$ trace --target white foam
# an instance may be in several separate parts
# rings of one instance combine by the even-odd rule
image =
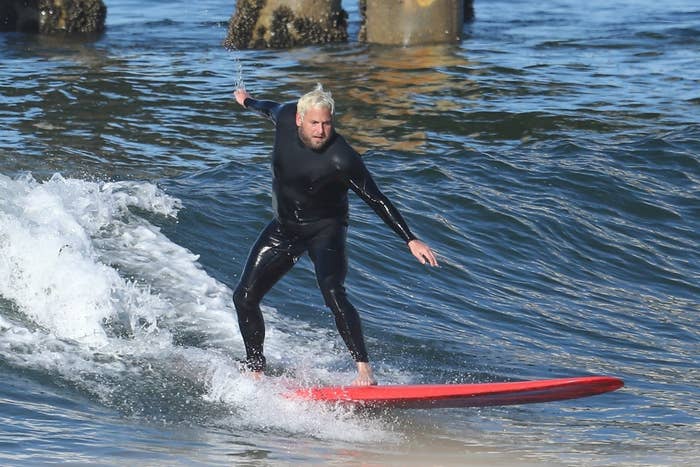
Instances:
[[[301,433],[318,438],[342,440],[348,442],[369,442],[388,441],[397,439],[389,426],[377,419],[364,419],[353,411],[351,407],[329,405],[311,401],[304,401],[290,396],[291,391],[298,383],[297,379],[293,382],[285,378],[265,378],[261,381],[255,381],[248,377],[232,372],[228,366],[216,367],[211,375],[211,386],[207,396],[210,400],[223,402],[239,408],[235,417],[224,418],[225,423],[245,429],[279,429],[294,433]]]
[[[158,227],[147,220],[141,213],[175,218],[182,203],[147,182],[116,182],[104,183],[64,178],[58,174],[43,183],[28,175],[13,179],[0,174],[0,299],[0,358],[9,364],[55,374],[107,403],[119,393],[118,398],[141,397],[121,393],[121,387],[142,384],[139,378],[154,367],[177,380],[189,380],[205,386],[204,402],[229,404],[238,415],[221,421],[236,427],[258,429],[271,428],[318,437],[356,441],[386,439],[390,433],[381,424],[364,422],[347,410],[317,406],[310,411],[309,403],[291,400],[283,395],[291,383],[278,377],[255,383],[238,372],[234,358],[244,355],[229,288],[208,275],[198,262],[198,256],[167,238]],[[326,382],[336,384],[348,382],[352,375],[332,368],[343,367],[348,355],[333,348],[339,340],[331,328],[320,330],[279,315],[274,309],[264,308],[267,326],[266,353],[272,366],[282,366],[297,375],[294,384]],[[174,344],[173,334],[192,331],[206,338],[204,347],[188,347]]]
[[[94,253],[87,233],[68,212],[68,207],[45,186],[36,184],[31,180],[13,182],[4,177],[0,180],[3,191],[3,209],[0,213],[0,294],[16,303],[24,313],[40,325],[63,337],[82,340],[92,343],[103,343],[106,336],[100,322],[112,312],[111,291],[119,277],[112,270],[94,261]]]

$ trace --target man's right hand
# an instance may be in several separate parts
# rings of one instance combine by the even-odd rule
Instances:
[[[236,100],[241,106],[245,107],[244,103],[247,98],[251,97],[251,96],[245,89],[241,89],[239,88],[234,91],[234,96]]]

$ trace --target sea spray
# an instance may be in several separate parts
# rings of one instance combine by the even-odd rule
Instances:
[[[205,398],[213,402],[221,402],[227,405],[237,407],[236,416],[224,416],[220,422],[244,429],[255,429],[260,427],[280,429],[289,432],[300,432],[315,438],[341,440],[347,442],[360,442],[397,441],[398,435],[394,433],[391,424],[380,418],[368,418],[357,412],[352,407],[299,400],[290,395],[292,388],[298,387],[298,380],[282,377],[266,377],[260,381],[232,372],[229,367],[214,367],[214,371],[211,375],[211,386]]]
[[[243,73],[243,65],[240,57],[239,52],[235,47],[229,50],[232,52],[235,66],[236,70],[236,78],[234,84],[234,90],[240,90],[245,91],[246,89]]]
[[[269,332],[267,349],[275,373],[283,368],[284,378],[272,377],[258,385],[238,371],[237,359],[244,354],[231,299],[231,290],[207,274],[198,263],[198,256],[167,238],[144,214],[159,215],[164,221],[176,217],[182,203],[147,182],[93,182],[56,176],[41,182],[28,175],[13,179],[0,175],[0,360],[8,365],[49,375],[56,383],[67,385],[121,413],[154,421],[180,421],[300,433],[317,438],[363,441],[391,438],[391,428],[380,421],[368,423],[347,410],[308,406],[283,395],[293,384],[341,384],[351,379],[346,355],[334,350],[332,329],[314,329],[306,323],[283,317],[273,308],[264,307]]]

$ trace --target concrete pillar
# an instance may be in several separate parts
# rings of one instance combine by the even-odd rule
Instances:
[[[230,20],[227,37],[224,42],[224,47],[241,49],[258,48],[287,48],[296,46],[347,41],[347,12],[341,8],[341,0],[237,0],[236,10]]]
[[[461,40],[461,33],[464,20],[464,0],[361,0],[360,9],[363,15],[363,24],[360,33],[360,40],[372,43],[391,45],[407,45],[457,42]]]

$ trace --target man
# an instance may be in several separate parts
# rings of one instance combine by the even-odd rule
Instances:
[[[265,331],[260,305],[262,298],[281,277],[289,271],[302,254],[308,253],[314,265],[317,280],[326,304],[333,312],[338,330],[356,363],[358,373],[353,385],[376,385],[366,350],[358,312],[348,300],[344,286],[347,269],[346,236],[348,217],[348,188],[352,189],[406,242],[412,254],[423,264],[438,265],[435,256],[429,247],[413,235],[399,212],[377,187],[360,156],[333,128],[334,102],[331,95],[318,84],[316,89],[302,96],[297,103],[282,104],[254,99],[244,89],[234,91],[235,100],[244,107],[258,112],[272,120],[276,127],[272,158],[274,218],[262,232],[251,250],[239,283],[234,293],[234,302],[247,354],[246,367],[258,377],[265,368],[263,346]]]

